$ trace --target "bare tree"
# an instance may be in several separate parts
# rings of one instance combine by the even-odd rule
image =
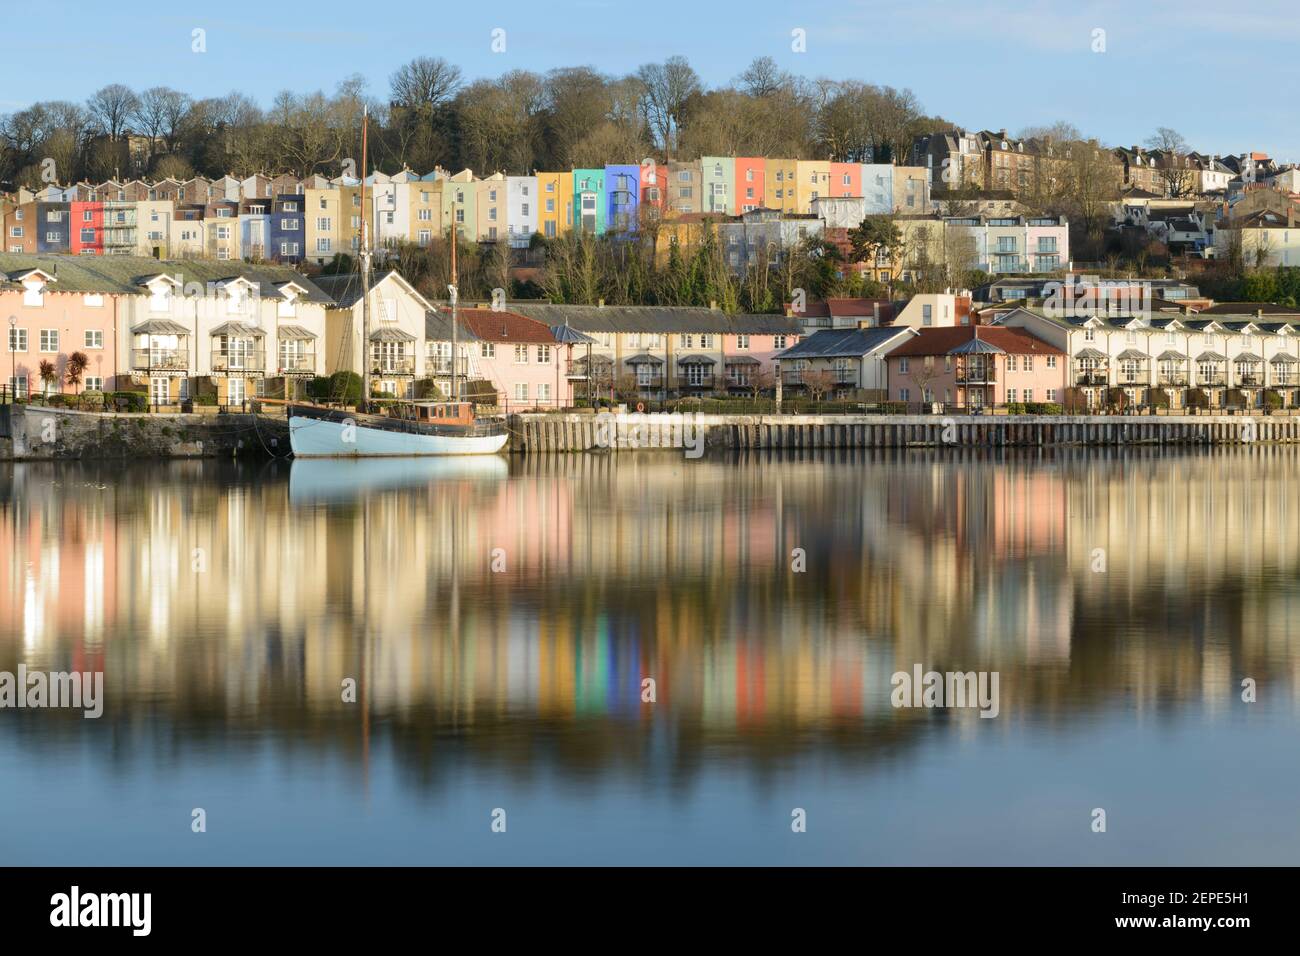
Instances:
[[[1152,137],[1148,137],[1147,144],[1153,153],[1159,153],[1160,176],[1170,197],[1180,198],[1193,193],[1196,180],[1196,172],[1190,167],[1188,158],[1189,146],[1181,135],[1175,129],[1160,126]]]
[[[111,140],[117,140],[128,131],[130,121],[139,108],[139,99],[131,89],[121,84],[111,84],[102,88],[90,97],[87,103],[87,109],[97,129]]]
[[[769,56],[761,56],[755,58],[739,76],[736,82],[749,96],[762,98],[769,96],[790,85],[791,81],[790,75],[779,68],[775,60]]]
[[[702,91],[699,77],[683,56],[672,56],[661,64],[645,64],[636,73],[644,86],[643,108],[658,139],[668,157],[672,157],[678,142],[679,130],[688,101]]]

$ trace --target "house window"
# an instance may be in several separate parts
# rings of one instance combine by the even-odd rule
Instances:
[[[1057,356],[1048,356],[1046,361],[1047,363],[1047,368],[1051,369],[1055,369],[1057,366]]]
[[[741,334],[737,336],[737,350],[748,350],[749,346],[749,336],[746,334]]]
[[[923,320],[923,325],[928,326],[932,325],[933,318],[932,311],[932,305],[926,304],[922,306]]]
[[[28,330],[19,328],[11,328],[9,331],[9,351],[14,352],[26,352],[28,349]]]
[[[528,383],[515,383],[514,390],[514,400],[523,402],[528,400]]]
[[[637,365],[637,381],[639,386],[649,386],[653,384],[653,367],[647,363]]]
[[[538,401],[542,403],[550,402],[551,397],[551,385],[548,383],[541,383],[538,387]]]
[[[528,347],[525,345],[518,344],[514,346],[514,362],[517,364],[526,364],[528,361]]]
[[[907,374],[909,370],[909,361],[907,357],[900,357],[899,362],[899,370],[900,374]]]
[[[776,349],[782,349],[786,348],[787,338],[785,335],[775,335],[773,341],[773,347]]]
[[[712,337],[711,334],[701,334],[700,341],[700,347],[704,349],[710,349],[712,346],[711,341]]]
[[[483,342],[481,345],[481,357],[486,358],[495,358],[495,344],[490,342]]]
[[[87,376],[84,381],[85,387],[87,391],[103,392],[103,381],[102,377],[96,376]]]
[[[103,330],[86,330],[84,336],[84,347],[91,349],[103,349]]]
[[[41,329],[39,335],[40,351],[44,353],[57,353],[59,349],[59,332],[55,329]]]
[[[537,348],[537,364],[550,364],[551,360],[551,346],[539,345]]]
[[[328,232],[332,230],[332,218],[328,217],[318,217],[317,222],[317,231]]]

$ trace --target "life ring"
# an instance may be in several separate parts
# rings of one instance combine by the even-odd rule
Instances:
[[[636,406],[636,411],[639,413],[643,413],[645,410],[645,406],[643,402],[638,402]]]

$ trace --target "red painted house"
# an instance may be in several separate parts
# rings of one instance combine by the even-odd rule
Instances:
[[[836,198],[851,197],[862,197],[861,164],[855,163],[844,163],[830,162],[829,196]]]
[[[73,201],[70,212],[71,217],[69,243],[69,252],[73,255],[104,255],[104,222],[103,203],[98,201]]]

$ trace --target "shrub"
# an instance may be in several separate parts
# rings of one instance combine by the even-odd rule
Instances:
[[[1277,391],[1269,390],[1264,393],[1264,404],[1267,409],[1277,409],[1282,407],[1283,403],[1281,395]]]
[[[146,394],[142,392],[122,391],[111,392],[112,405],[116,408],[131,412],[143,412],[148,410],[148,400]]]
[[[1206,391],[1200,388],[1191,388],[1188,392],[1186,398],[1186,405],[1190,408],[1207,408],[1209,405],[1209,397]]]
[[[1157,408],[1168,409],[1170,402],[1168,392],[1162,388],[1153,388],[1148,388],[1148,401],[1151,406]]]
[[[217,395],[209,393],[203,393],[194,397],[193,401],[197,405],[210,407],[217,405]]]
[[[354,372],[340,370],[327,377],[315,377],[307,385],[307,396],[319,401],[330,401],[353,404],[359,401],[361,397],[362,383],[361,376]]]
[[[1009,415],[1021,415],[1026,413],[1027,406],[1023,403],[1008,403],[1006,406],[1006,410]]]

